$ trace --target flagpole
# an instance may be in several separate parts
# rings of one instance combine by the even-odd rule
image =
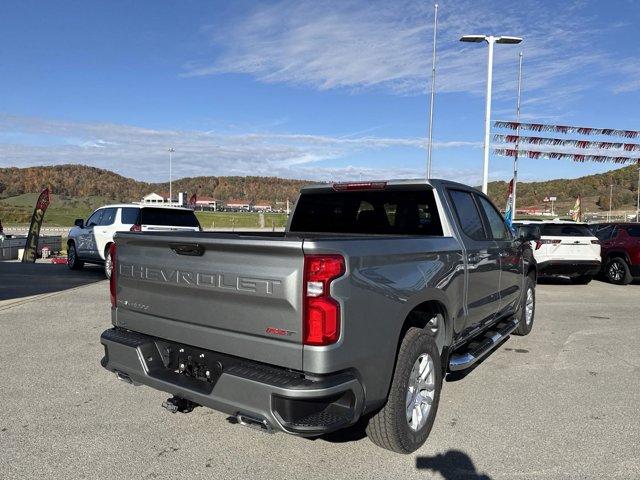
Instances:
[[[512,219],[516,220],[516,202],[517,186],[518,164],[518,160],[519,138],[520,128],[519,124],[520,120],[521,90],[522,71],[523,53],[522,50],[519,54],[518,84],[517,91],[516,116],[517,127],[516,128],[516,136],[517,136],[513,166],[513,182],[512,205]]]
[[[435,92],[436,66],[436,50],[437,28],[438,5],[436,2],[435,6],[433,40],[432,67],[431,93],[430,100],[429,124],[428,143],[428,151],[427,174],[427,179],[431,179],[432,169],[432,145],[433,123],[434,100]]]

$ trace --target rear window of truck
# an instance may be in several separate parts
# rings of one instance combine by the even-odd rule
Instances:
[[[442,236],[442,228],[432,190],[413,191],[385,191],[357,191],[318,193],[303,193],[299,198],[289,230],[293,232],[306,232],[360,234],[419,235]]]
[[[594,236],[591,230],[586,225],[560,224],[541,224],[540,227],[542,236],[558,236],[581,237],[585,236],[590,237]]]
[[[142,208],[141,211],[140,225],[146,225],[169,226],[184,227],[199,227],[198,221],[193,211],[185,210],[162,208]]]

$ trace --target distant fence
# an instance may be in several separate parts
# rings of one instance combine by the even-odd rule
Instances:
[[[68,232],[73,227],[42,227],[40,231],[41,235],[53,235],[68,236]],[[10,235],[26,235],[28,232],[28,226],[4,226],[4,233]]]
[[[266,227],[262,228],[254,227],[219,227],[211,228],[203,227],[204,231],[220,232],[225,231],[245,232],[256,231],[272,231],[281,232],[286,229],[283,227]],[[43,227],[41,230],[41,236],[56,235],[66,238],[71,227]],[[13,227],[4,227],[4,233],[8,235],[26,235],[28,231],[28,226],[20,227],[11,226]]]

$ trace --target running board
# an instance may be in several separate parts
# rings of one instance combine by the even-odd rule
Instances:
[[[508,336],[518,325],[518,319],[513,319],[506,322],[501,322],[488,331],[481,337],[472,341],[463,352],[451,354],[449,365],[449,371],[459,371],[467,369],[484,357],[498,344]]]

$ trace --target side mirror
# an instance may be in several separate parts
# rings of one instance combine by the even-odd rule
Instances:
[[[82,219],[75,219],[74,224],[76,226],[80,228],[83,228],[84,226],[84,220]]]

